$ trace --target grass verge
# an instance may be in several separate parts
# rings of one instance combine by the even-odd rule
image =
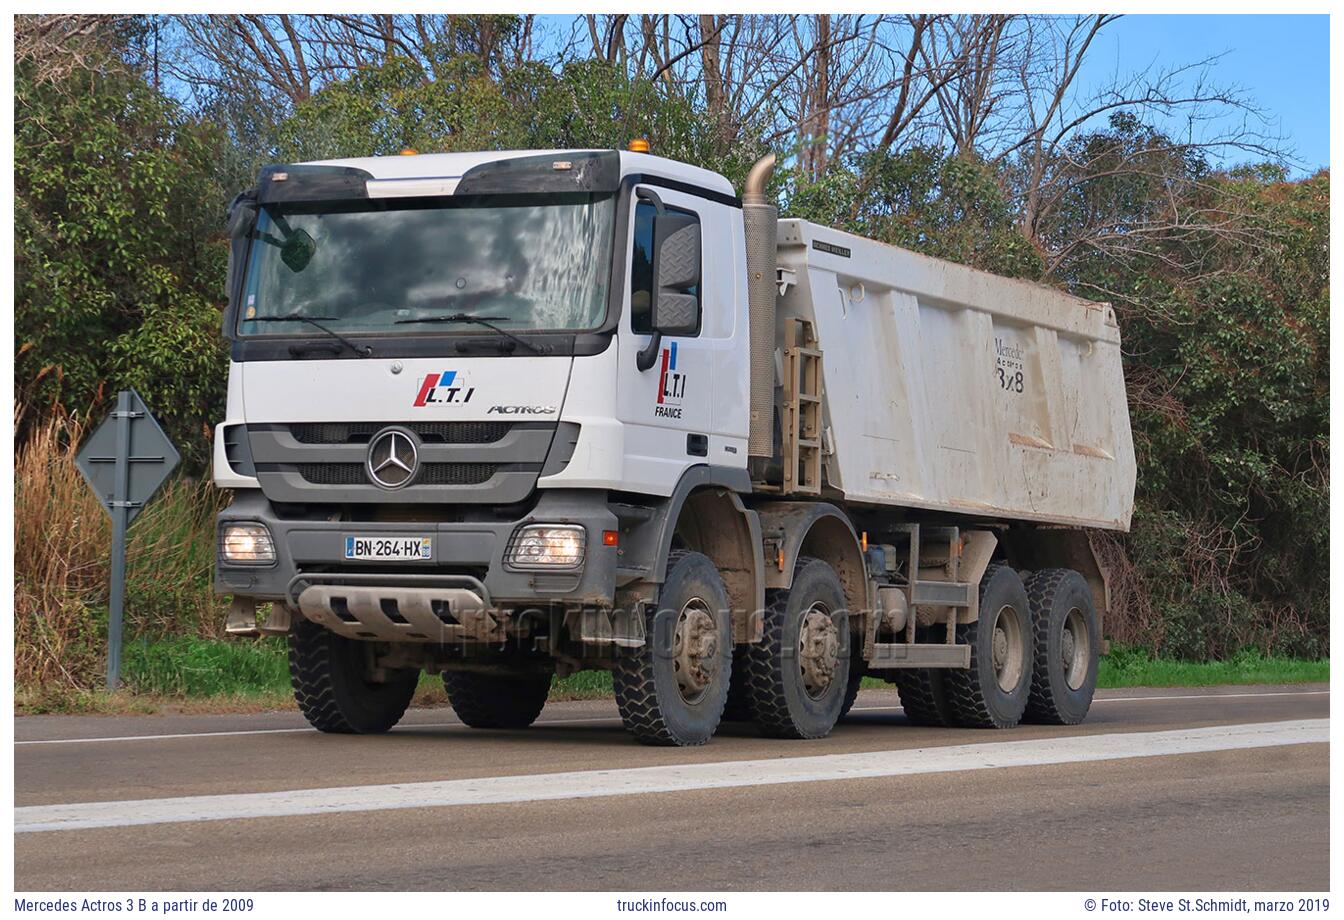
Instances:
[[[176,637],[157,642],[133,641],[126,646],[123,667],[125,689],[117,693],[16,687],[16,709],[19,714],[58,713],[243,712],[292,707],[284,643],[280,639],[224,640]],[[1156,658],[1141,649],[1116,648],[1100,662],[1099,683],[1100,688],[1209,686],[1223,684],[1287,684],[1329,681],[1329,660],[1315,661],[1264,656],[1256,650],[1243,651],[1227,661],[1189,662]],[[609,672],[587,671],[554,680],[551,700],[595,699],[609,697],[613,691]],[[414,704],[422,706],[444,705],[447,700],[437,676],[422,675]],[[874,678],[865,678],[864,688],[886,688],[891,685]]]
[[[1285,684],[1329,682],[1329,659],[1313,660],[1266,656],[1256,649],[1244,650],[1227,659],[1208,662],[1192,662],[1154,657],[1144,649],[1113,648],[1110,654],[1101,659],[1098,676],[1098,685],[1103,688],[1146,687],[1190,687],[1237,684]]]

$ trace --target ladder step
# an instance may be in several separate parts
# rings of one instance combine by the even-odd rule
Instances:
[[[872,656],[867,660],[867,667],[872,670],[931,667],[966,668],[970,667],[970,647],[964,645],[886,643],[873,644]]]
[[[970,607],[975,597],[976,586],[969,583],[918,580],[914,582],[911,602],[916,605]]]

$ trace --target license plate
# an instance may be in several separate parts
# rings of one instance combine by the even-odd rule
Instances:
[[[432,560],[432,538],[425,536],[370,535],[347,535],[345,539],[344,558],[349,560],[362,559],[389,560]]]

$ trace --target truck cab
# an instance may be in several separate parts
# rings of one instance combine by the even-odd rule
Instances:
[[[648,154],[610,151],[557,151],[514,155],[446,154],[335,161],[266,170],[256,190],[236,206],[231,303],[224,330],[231,342],[227,417],[216,432],[215,480],[237,495],[233,512],[255,515],[272,530],[276,567],[220,565],[220,584],[282,600],[298,569],[386,562],[426,568],[449,563],[474,572],[493,598],[533,601],[554,595],[612,599],[618,548],[602,544],[602,532],[617,529],[605,502],[608,490],[669,497],[690,467],[715,466],[727,477],[746,469],[747,373],[741,206],[722,177]],[[518,522],[541,522],[553,507],[557,523],[584,524],[582,559],[569,566],[511,558],[505,551]],[[650,307],[657,272],[680,312],[662,334],[654,327]],[[430,544],[402,545],[390,538],[430,518]],[[355,521],[369,526],[350,548],[340,536]]]

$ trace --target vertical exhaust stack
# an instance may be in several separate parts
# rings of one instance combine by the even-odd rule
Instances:
[[[772,153],[758,160],[747,176],[742,198],[744,219],[750,326],[750,418],[748,453],[753,457],[771,457],[773,453],[773,409],[775,378],[774,356],[776,332],[776,260],[778,208],[767,199],[765,189],[775,167],[776,156]]]

